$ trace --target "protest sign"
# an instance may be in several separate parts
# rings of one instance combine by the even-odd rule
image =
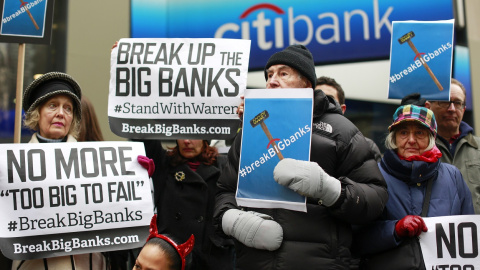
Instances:
[[[449,100],[450,94],[450,83],[452,72],[453,40],[454,20],[446,20],[442,21],[393,21],[390,58],[390,70],[388,98],[393,99],[401,99],[408,94],[417,92],[421,94],[422,98],[429,100]]]
[[[291,190],[275,182],[273,175],[273,171],[280,159],[289,158],[300,160],[310,160],[311,130],[313,106],[313,90],[309,89],[246,89],[245,94],[245,104],[240,163],[236,196],[237,204],[241,206],[264,208],[281,208],[306,212],[306,198]]]
[[[153,206],[149,178],[147,172],[137,161],[137,155],[145,155],[143,142],[77,142],[72,143],[22,144],[3,144],[0,156],[0,234],[0,247],[4,255],[11,259],[25,260],[75,254],[135,248],[143,245],[148,234],[150,220],[153,214]]]
[[[29,43],[50,44],[51,40],[51,34],[53,18],[53,0],[38,0],[28,1],[22,0],[18,1],[6,0],[0,0],[1,14],[2,15],[0,25],[0,42],[21,43]]]
[[[460,215],[456,216],[449,216],[424,218],[428,231],[420,235],[420,241],[426,269],[439,270],[456,269],[469,270],[480,269],[479,246],[479,240],[478,228],[480,225],[480,215]]]
[[[126,138],[147,139],[226,139],[234,137],[240,124],[237,114],[237,108],[240,101],[239,97],[246,88],[250,45],[250,40],[224,39],[121,39],[111,53],[111,73],[108,112],[110,127],[113,133]]]

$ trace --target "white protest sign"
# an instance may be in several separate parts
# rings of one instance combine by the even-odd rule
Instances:
[[[467,270],[480,269],[479,242],[478,228],[480,225],[480,215],[459,215],[455,216],[448,216],[423,218],[429,231],[420,235],[420,242],[425,263],[426,269],[438,270],[457,269]]]
[[[122,137],[138,139],[192,138],[207,139],[226,139],[234,137],[240,124],[237,114],[237,108],[240,103],[240,96],[246,88],[250,48],[250,40],[228,39],[195,39],[167,38],[143,39],[121,39],[111,53],[111,65],[108,110],[109,121],[112,132]]]
[[[4,255],[12,259],[28,259],[41,258],[72,254],[133,248],[142,246],[147,237],[150,220],[153,214],[153,208],[149,178],[147,172],[137,161],[137,155],[145,155],[144,144],[137,142],[78,142],[72,143],[20,144],[2,144],[0,155],[0,237],[0,246]]]

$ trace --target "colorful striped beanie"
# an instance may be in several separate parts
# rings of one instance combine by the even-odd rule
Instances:
[[[431,110],[425,107],[421,107],[413,105],[406,105],[398,107],[393,116],[393,123],[388,128],[389,131],[396,126],[401,123],[407,121],[416,121],[421,124],[428,128],[432,133],[434,137],[436,137],[437,131],[437,126],[434,114]]]

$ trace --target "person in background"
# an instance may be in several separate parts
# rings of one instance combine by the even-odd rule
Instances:
[[[35,131],[29,143],[46,143],[77,142],[76,137],[78,136],[82,118],[82,110],[81,103],[82,93],[79,85],[74,78],[67,74],[59,72],[50,72],[40,76],[31,83],[24,91],[23,107],[25,114],[24,125],[29,128]],[[14,260],[12,264],[12,269],[18,270],[41,269],[54,269],[101,270],[106,269],[106,264],[104,256],[100,253],[89,253],[87,254],[81,254],[40,259],[28,260]],[[146,165],[143,161],[146,157],[139,156],[139,163],[150,171],[155,169]]]
[[[165,149],[160,140],[143,140],[147,156],[153,159],[157,169],[152,177],[154,192],[154,203],[157,214],[158,233],[171,235],[184,242],[193,233],[196,243],[192,253],[192,269],[199,269],[206,270],[213,269],[224,270],[233,269],[233,241],[214,234],[213,221],[213,211],[217,181],[221,172],[220,168],[226,161],[226,157],[219,155],[216,148],[209,146],[209,140],[178,139],[175,146]]]
[[[96,115],[95,110],[92,103],[86,96],[82,96],[81,102],[82,110],[82,120],[80,123],[80,130],[77,141],[104,141],[103,135]]]
[[[423,262],[421,252],[409,257],[399,255],[398,261],[394,260],[391,254],[398,252],[405,245],[410,245],[412,240],[428,229],[423,220],[422,213],[424,199],[429,207],[427,211],[423,211],[423,217],[431,217],[455,215],[466,215],[474,213],[471,196],[459,170],[455,166],[439,161],[442,155],[435,145],[435,138],[437,134],[437,128],[434,113],[426,108],[413,105],[405,105],[398,108],[393,116],[393,123],[388,127],[389,133],[385,141],[386,151],[379,166],[382,174],[387,182],[389,198],[382,216],[376,221],[357,230],[355,240],[355,248],[366,258],[364,269],[402,269],[398,267],[404,263]],[[423,264],[419,269],[425,269]],[[430,200],[426,195],[430,193]]]
[[[191,269],[191,253],[194,247],[195,239],[193,235],[183,244],[178,244],[173,240],[171,236],[159,234],[157,228],[157,218],[155,214],[151,220],[149,236],[148,237],[146,243],[142,248],[136,260],[132,270],[187,270]]]
[[[450,92],[450,101],[426,101],[425,106],[434,112],[438,126],[438,135],[436,139],[436,145],[443,154],[441,160],[443,162],[452,164],[459,168],[470,190],[476,214],[480,214],[480,137],[474,135],[472,127],[462,120],[466,109],[466,90],[462,83],[452,77]]]
[[[339,83],[334,79],[326,76],[322,76],[317,79],[315,90],[322,90],[325,94],[333,97],[339,104],[343,114],[345,114],[346,109],[345,98],[345,94],[343,89]],[[373,140],[369,139],[370,138],[364,137],[369,145],[372,152],[374,153],[375,159],[378,162],[380,162],[382,155],[378,147]]]
[[[344,115],[346,110],[345,97],[345,93],[343,89],[339,83],[334,79],[330,77],[324,76],[320,76],[322,77],[318,77],[316,83],[315,90],[322,90],[325,94],[334,98],[336,102],[338,102],[342,111]]]
[[[236,261],[236,269],[349,269],[356,266],[351,257],[350,248],[352,237],[352,224],[359,224],[372,221],[380,215],[387,200],[386,184],[362,134],[349,120],[344,117],[337,103],[330,99],[321,91],[314,91],[314,101],[311,150],[310,162],[285,158],[276,165],[273,174],[275,181],[307,197],[307,213],[281,209],[267,209],[238,207],[235,197],[237,186],[241,146],[242,140],[241,132],[238,133],[228,153],[228,161],[218,182],[219,191],[216,198],[214,219],[219,234],[230,236],[235,240]],[[266,89],[288,88],[315,88],[316,81],[315,68],[312,55],[304,45],[292,45],[272,55],[265,66]],[[243,116],[244,104],[242,101],[238,110],[239,118]]]

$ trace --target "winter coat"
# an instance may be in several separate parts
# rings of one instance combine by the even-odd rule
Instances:
[[[454,143],[455,148],[453,156],[449,148],[453,147],[449,143],[439,136],[437,136],[436,145],[443,154],[441,160],[443,162],[455,165],[460,170],[465,181],[470,190],[475,211],[476,214],[480,214],[480,147],[479,149],[480,141],[480,137],[474,136],[473,133],[473,128],[464,122],[461,122],[460,128],[461,134],[459,138]]]
[[[157,212],[157,225],[158,233],[172,235],[182,243],[193,234],[195,238],[192,269],[212,269],[227,270],[233,268],[233,241],[223,238],[213,232],[213,211],[217,180],[220,175],[220,169],[214,165],[207,166],[201,163],[195,172],[186,163],[173,167],[169,164],[171,158],[166,155],[166,151],[162,146],[160,141],[149,140],[144,142],[147,156],[155,161],[155,171],[152,177],[154,188],[154,199]],[[217,156],[217,164],[221,161],[224,156]]]
[[[51,269],[63,269],[67,270],[71,269],[82,270],[101,270],[106,269],[106,263],[105,258],[102,253],[89,253],[85,254],[81,254],[66,256],[55,257],[43,259],[25,260],[14,260],[12,264],[12,270],[28,270]],[[38,139],[35,132],[32,137],[29,143],[39,143]],[[76,142],[76,140],[72,135],[68,135],[66,142]]]
[[[420,161],[411,161],[401,160],[394,150],[386,150],[379,166],[388,186],[389,199],[382,215],[378,220],[371,224],[367,225],[356,233],[355,242],[356,249],[363,254],[374,254],[397,247],[402,242],[394,236],[395,223],[407,215],[421,215],[426,189],[427,181],[433,177],[433,183],[429,208],[426,216],[430,217],[454,215],[466,215],[474,213],[471,196],[459,170],[454,166],[439,161],[431,163]]]
[[[373,140],[366,137],[365,138],[368,144],[370,149],[374,154],[374,158],[377,163],[381,161],[382,155],[379,148]]]
[[[280,224],[283,230],[283,241],[281,246],[276,252],[250,248],[236,241],[236,269],[348,269],[352,265],[350,249],[352,238],[351,224],[359,224],[372,221],[380,215],[387,200],[387,193],[385,183],[367,143],[361,133],[348,119],[343,116],[339,106],[321,91],[315,91],[314,98],[314,111],[312,129],[311,152],[310,160],[317,163],[330,175],[338,179],[342,185],[342,194],[339,200],[331,207],[320,205],[318,199],[307,198],[307,213],[281,209],[241,208],[267,214]],[[224,212],[229,209],[237,208],[235,197],[240,150],[241,134],[238,134],[228,154],[229,161],[223,171],[218,183],[220,191],[217,195],[215,210],[215,220],[219,233],[223,232],[221,228],[221,219]]]

